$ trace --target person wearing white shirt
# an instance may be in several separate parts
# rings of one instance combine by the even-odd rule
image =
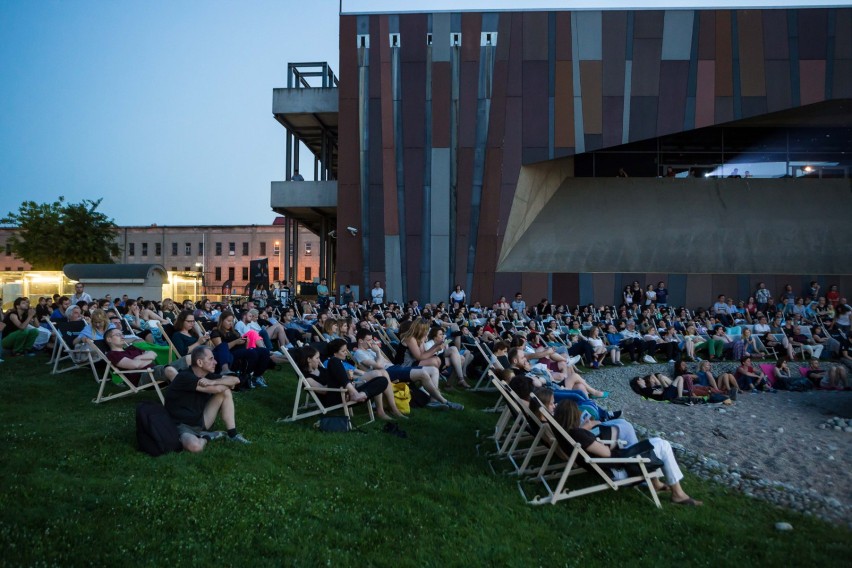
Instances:
[[[380,281],[376,281],[373,288],[371,290],[371,295],[373,303],[374,304],[380,305],[384,304],[384,291],[381,285]]]
[[[82,300],[88,304],[92,304],[92,298],[90,294],[84,292],[84,284],[80,282],[75,284],[75,293],[70,297],[71,305],[75,305]]]

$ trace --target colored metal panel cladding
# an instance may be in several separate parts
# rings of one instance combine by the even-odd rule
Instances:
[[[409,297],[442,300],[455,282],[469,286],[471,296],[484,300],[512,294],[520,287],[529,294],[552,290],[554,300],[575,302],[592,291],[599,303],[610,288],[618,295],[619,276],[582,279],[576,273],[530,276],[494,273],[522,165],[779,111],[822,101],[852,97],[852,9],[654,11],[454,13],[340,16],[340,154],[338,234],[364,220],[371,226],[357,237],[338,239],[338,280],[357,282],[366,274],[383,276],[388,270],[382,235],[399,234]],[[736,288],[736,283],[690,274],[676,276],[689,290],[683,299],[702,298],[717,285]],[[369,34],[368,72],[359,76],[357,35]],[[387,34],[399,29],[398,69],[394,72]],[[399,73],[398,106],[393,103],[394,73]],[[366,113],[359,113],[359,93],[367,93]],[[361,164],[368,164],[367,188],[362,187]],[[491,32],[494,48],[484,48],[485,32]],[[367,160],[359,160],[358,148],[364,140]],[[395,191],[399,181],[404,183],[403,201]],[[373,235],[366,251],[362,235]]]

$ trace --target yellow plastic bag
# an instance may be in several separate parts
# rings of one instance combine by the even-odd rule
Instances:
[[[401,383],[394,383],[393,386],[394,397],[396,405],[400,412],[407,415],[410,414],[410,407],[411,395],[408,384],[399,382]]]

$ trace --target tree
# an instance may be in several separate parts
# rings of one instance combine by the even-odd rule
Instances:
[[[102,199],[94,201],[85,199],[79,203],[68,203],[60,196],[57,202],[40,204],[33,201],[24,201],[17,212],[8,213],[0,222],[16,227],[17,233],[8,240],[14,255],[31,264],[34,270],[60,270],[66,263],[113,263],[113,257],[119,255],[120,250],[115,241],[117,228],[112,219],[97,211]]]

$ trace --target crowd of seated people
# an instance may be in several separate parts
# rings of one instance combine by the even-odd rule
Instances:
[[[370,329],[392,352],[394,344],[405,344],[405,365],[432,366],[442,371],[450,387],[467,388],[471,368],[480,368],[500,344],[523,349],[533,368],[546,370],[555,384],[578,384],[579,364],[591,368],[612,365],[686,361],[760,359],[770,357],[833,359],[852,369],[848,336],[852,307],[833,285],[825,295],[816,281],[798,296],[788,284],[777,299],[762,282],[748,299],[738,302],[726,295],[718,295],[711,307],[691,310],[669,306],[669,294],[664,282],[644,287],[637,281],[625,288],[621,305],[571,306],[553,304],[546,298],[528,305],[520,292],[510,304],[504,296],[489,306],[471,301],[463,291],[453,290],[449,303],[422,304],[373,303],[382,287],[375,285],[370,298],[357,302],[349,295],[345,304],[338,304],[331,295],[323,305],[288,295],[286,304],[274,298],[261,308],[252,299],[237,307],[204,299],[179,303],[167,298],[161,302],[125,296],[94,299],[78,284],[73,295],[39,299],[33,308],[25,297],[3,316],[3,348],[12,355],[31,354],[50,344],[50,329],[47,323],[83,319],[88,323],[84,334],[98,340],[113,325],[121,326],[127,341],[141,341],[163,350],[172,342],[180,356],[188,356],[193,346],[210,345],[221,369],[250,369],[251,384],[264,385],[264,370],[282,360],[279,350],[344,339],[351,350],[356,347],[358,329]],[[725,375],[712,379],[722,383],[720,391],[731,384]],[[827,382],[835,388],[845,382],[839,378]]]

